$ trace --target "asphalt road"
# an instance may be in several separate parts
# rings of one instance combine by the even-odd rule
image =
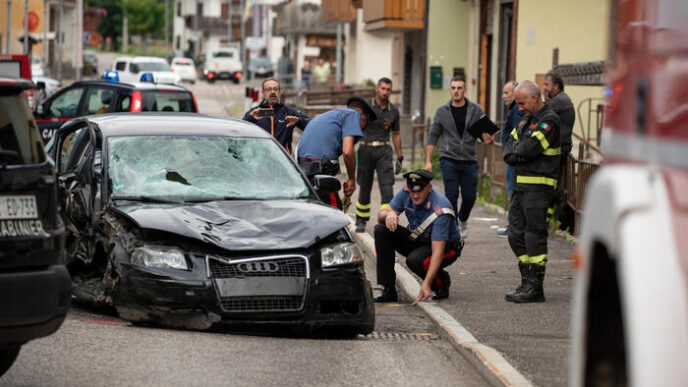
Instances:
[[[44,386],[185,385],[360,385],[403,386],[428,385],[483,386],[489,385],[468,362],[445,340],[439,336],[436,326],[408,299],[402,299],[398,305],[376,307],[376,330],[371,336],[346,339],[290,337],[237,332],[202,332],[136,327],[114,316],[78,306],[72,308],[62,328],[54,335],[31,342],[24,346],[15,364],[0,381],[0,386]],[[212,85],[202,82],[189,87],[195,94],[203,113],[225,115],[243,103],[243,86],[221,81]],[[374,285],[374,268],[371,262],[365,262],[368,277]]]

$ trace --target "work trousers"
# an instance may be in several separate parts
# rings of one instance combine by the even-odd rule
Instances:
[[[388,145],[382,146],[378,146],[360,145],[358,151],[357,182],[359,186],[359,195],[356,207],[356,213],[357,219],[368,221],[371,216],[371,200],[370,196],[374,178],[375,171],[377,171],[378,179],[378,183],[381,199],[381,208],[383,208],[390,202],[393,197],[394,174],[392,157],[393,155],[392,147]]]
[[[547,260],[547,211],[551,204],[553,195],[553,191],[515,191],[511,197],[508,216],[509,224],[509,232],[508,239],[511,249],[523,264],[538,264],[544,266]]]
[[[396,277],[394,268],[395,262],[395,251],[405,256],[407,267],[419,277],[424,279],[428,270],[432,256],[431,242],[426,241],[422,242],[417,240],[413,241],[409,238],[410,232],[407,228],[399,226],[394,232],[390,231],[384,223],[379,223],[374,227],[375,244],[377,259],[377,280],[378,284],[388,287],[394,286]],[[442,264],[430,288],[434,290],[441,286],[449,283],[449,274],[443,269],[454,263],[462,253],[457,241],[447,243],[445,247]]]
[[[477,198],[478,166],[476,162],[471,162],[457,161],[445,158],[440,158],[440,168],[444,183],[445,195],[450,202],[454,211],[458,215],[458,219],[463,222],[467,221]],[[461,197],[461,207],[457,211],[457,204],[460,193]]]

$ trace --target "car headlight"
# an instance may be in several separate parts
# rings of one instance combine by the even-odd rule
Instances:
[[[162,246],[153,246],[149,245],[138,248],[135,248],[131,257],[132,263],[152,267],[173,268],[183,270],[188,270],[188,266],[183,253],[178,248]]]
[[[322,267],[327,267],[363,261],[362,255],[357,245],[353,243],[342,243],[340,244],[335,244],[326,246],[321,249],[321,255]]]

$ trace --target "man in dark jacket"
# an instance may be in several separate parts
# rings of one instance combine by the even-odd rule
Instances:
[[[503,161],[515,167],[515,183],[509,209],[509,243],[518,260],[518,265],[521,276],[521,283],[514,292],[509,293],[505,296],[506,301],[521,303],[545,301],[543,286],[547,256],[547,226],[546,217],[560,173],[560,119],[541,99],[540,89],[531,81],[524,81],[516,87],[515,97],[520,109],[526,114],[506,142]]]
[[[453,209],[457,214],[459,228],[462,240],[468,236],[468,218],[477,198],[478,167],[476,153],[476,139],[466,130],[476,123],[485,114],[479,106],[465,98],[466,87],[464,78],[456,76],[450,80],[450,88],[451,100],[437,109],[427,138],[426,153],[426,170],[432,171],[432,154],[439,139],[441,136],[440,159],[440,167],[444,181],[445,195],[450,202]],[[484,132],[482,139],[488,144],[492,142],[492,137]],[[457,204],[460,192],[462,199],[460,208],[457,212]]]
[[[294,126],[304,130],[310,120],[307,116],[295,109],[280,102],[280,98],[281,90],[279,81],[274,78],[267,78],[262,83],[262,93],[263,99],[259,105],[251,109],[244,115],[243,120],[256,124],[268,132],[292,154],[292,139]]]

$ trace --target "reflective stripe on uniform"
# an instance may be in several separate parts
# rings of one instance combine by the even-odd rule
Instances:
[[[364,205],[359,202],[357,202],[356,207],[356,215],[363,218],[370,218],[371,214],[370,210],[371,206],[371,204]]]
[[[527,255],[520,255],[522,256],[518,256],[518,258],[521,263],[525,263],[525,264],[529,263],[529,256]]]
[[[387,203],[383,203],[385,204],[381,204],[380,209],[380,210],[384,210],[385,208],[389,207],[389,204]]]
[[[543,155],[549,156],[553,156],[560,155],[561,153],[561,148],[548,148],[543,151]]]
[[[538,131],[535,131],[532,136],[538,139],[541,145],[544,150],[548,149],[550,144],[549,143],[542,132]]]
[[[516,176],[516,183],[527,184],[542,184],[551,186],[556,189],[557,181],[558,180],[546,177],[530,176],[524,176],[518,175],[520,176]]]
[[[547,254],[543,254],[535,256],[530,256],[529,259],[529,263],[538,265],[543,266],[546,264],[547,258]]]
[[[546,222],[549,222],[553,217],[555,212],[553,207],[549,207],[547,210],[546,218]]]
[[[514,128],[511,133],[511,136],[516,140],[518,140],[518,134],[516,129]]]

